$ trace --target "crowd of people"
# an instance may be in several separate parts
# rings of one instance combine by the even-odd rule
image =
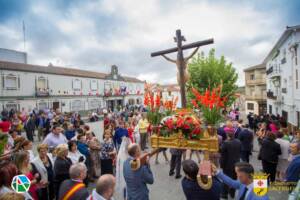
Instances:
[[[5,142],[0,151],[0,199],[45,199],[49,200],[58,199],[94,199],[109,200],[114,198],[133,200],[149,200],[149,190],[146,184],[153,184],[155,180],[150,165],[149,158],[136,170],[132,170],[132,163],[150,150],[149,139],[151,128],[144,109],[122,110],[117,112],[105,111],[103,121],[103,138],[97,138],[88,125],[83,121],[78,113],[61,113],[53,110],[33,111],[28,114],[23,108],[21,112],[3,110],[1,114],[0,131],[1,129],[0,139]],[[254,168],[250,163],[251,157],[254,151],[253,146],[254,140],[258,139],[259,149],[257,159],[261,161],[263,172],[269,174],[269,182],[280,181],[285,181],[291,184],[293,189],[299,180],[300,172],[300,132],[290,133],[280,117],[269,116],[257,117],[249,115],[247,125],[240,120],[238,110],[233,110],[227,115],[228,121],[220,126],[216,131],[219,139],[220,151],[209,155],[212,162],[212,187],[207,190],[201,188],[197,182],[197,178],[202,152],[198,151],[175,149],[170,149],[170,159],[165,148],[159,149],[156,153],[155,164],[159,164],[159,155],[162,151],[166,163],[169,168],[169,176],[175,175],[175,179],[181,179],[183,193],[188,200],[205,199],[226,199],[230,196],[240,200],[268,199],[267,195],[260,197],[255,195],[253,191],[253,178]],[[12,178],[19,174],[24,174],[31,180],[29,191],[21,194],[15,193],[11,187]],[[36,149],[32,149],[34,140],[38,141]],[[191,158],[194,153],[197,158],[197,163]],[[93,191],[88,190],[89,186],[95,187]],[[184,176],[182,179],[181,168],[183,168]],[[93,121],[97,121],[95,113]],[[22,134],[23,130],[26,134]]]

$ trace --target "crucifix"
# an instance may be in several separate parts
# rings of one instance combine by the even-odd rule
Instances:
[[[151,53],[151,57],[160,56],[162,56],[167,60],[177,65],[178,72],[177,73],[177,81],[180,87],[181,98],[182,108],[186,108],[187,104],[186,97],[185,84],[187,81],[189,77],[187,69],[188,60],[193,57],[198,50],[200,46],[208,45],[213,43],[213,39],[209,39],[183,45],[182,44],[183,41],[186,41],[185,37],[181,35],[181,30],[179,29],[180,30],[176,30],[176,37],[174,37],[174,41],[177,43],[177,47],[172,48],[164,50]],[[197,47],[196,48],[188,57],[183,57],[183,50],[189,49]],[[177,59],[175,60],[168,57],[164,54],[172,53],[177,51]]]

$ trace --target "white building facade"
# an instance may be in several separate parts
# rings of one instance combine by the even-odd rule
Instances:
[[[159,94],[161,98],[164,102],[167,101],[175,101],[175,99],[177,99],[176,108],[182,108],[181,97],[180,93],[180,89],[179,85],[175,84],[169,84],[165,85],[153,84],[151,89],[152,91],[155,95]]]
[[[268,113],[276,115],[278,114],[286,119],[290,126],[296,128],[300,129],[300,59],[299,61],[300,53],[299,47],[300,41],[300,24],[299,26],[289,27],[286,29],[280,38],[266,58],[265,57],[264,63],[266,63],[267,71],[266,70],[267,78],[267,105]]]
[[[31,65],[23,63],[0,61],[0,110],[13,108],[17,110],[24,108],[29,111],[35,108],[40,109],[51,108],[63,112],[95,110],[101,108],[107,108],[113,110],[126,105],[143,105],[144,83],[136,78],[121,76],[118,72],[118,67],[114,65],[111,68],[111,72],[107,74],[103,73],[60,67]]]

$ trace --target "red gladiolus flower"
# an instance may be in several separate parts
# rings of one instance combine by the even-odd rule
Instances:
[[[147,92],[144,97],[144,104],[145,106],[149,106],[150,101],[149,96],[149,95]]]
[[[153,111],[154,108],[154,99],[153,95],[150,95],[150,106]]]
[[[161,103],[160,97],[161,96],[157,94],[155,100],[155,105],[158,109],[159,108]]]
[[[198,108],[199,107],[195,99],[194,99],[192,100],[191,101],[191,102],[195,108]]]

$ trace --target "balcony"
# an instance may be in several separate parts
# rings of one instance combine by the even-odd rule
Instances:
[[[49,97],[50,96],[49,89],[43,88],[39,88],[37,89],[36,90],[36,94],[35,92],[36,97]]]
[[[245,98],[247,100],[251,100],[255,101],[266,100],[266,96],[264,95],[246,95]]]
[[[274,92],[269,90],[268,92],[267,90],[267,98],[275,100],[277,99],[277,96],[274,95]]]
[[[257,78],[259,79],[249,80],[251,79],[246,80],[246,85],[262,85],[266,84],[266,80],[262,78]]]
[[[277,77],[281,76],[280,72],[281,73],[280,65],[278,66],[271,66],[271,67],[267,69],[266,73],[268,77],[273,78],[271,77],[275,77],[279,76]]]

